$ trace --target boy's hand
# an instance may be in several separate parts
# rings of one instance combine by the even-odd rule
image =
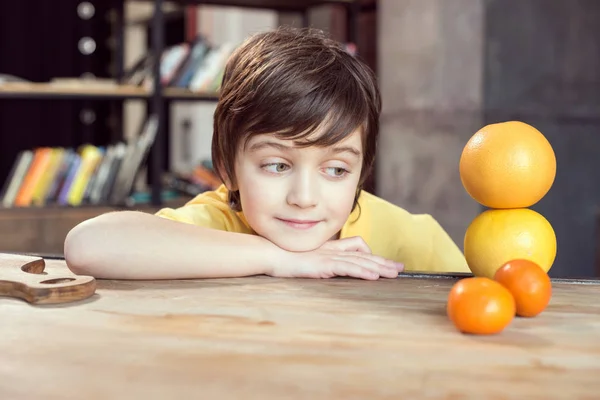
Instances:
[[[366,242],[359,236],[347,238],[336,240],[332,240],[328,241],[320,247],[320,249],[331,250],[345,251],[362,252],[371,254],[372,252]]]
[[[337,276],[344,276],[370,280],[375,280],[379,278],[396,278],[403,269],[403,265],[373,254],[367,244],[359,236],[345,239],[329,241],[317,249],[309,252],[286,252],[278,264],[269,275],[276,277],[317,278],[329,278]]]

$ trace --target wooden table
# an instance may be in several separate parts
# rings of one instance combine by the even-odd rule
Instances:
[[[258,277],[241,279],[147,282],[99,281],[95,295],[87,300],[62,305],[38,306],[5,297],[0,302],[1,334],[0,399],[190,399],[525,399],[600,399],[600,283],[555,282],[553,299],[546,312],[534,319],[516,319],[501,335],[483,337],[458,334],[445,315],[445,300],[455,278],[431,277],[409,277],[371,282],[349,279],[299,280]],[[2,269],[32,258],[0,255]],[[48,272],[66,269],[62,260],[47,260]]]

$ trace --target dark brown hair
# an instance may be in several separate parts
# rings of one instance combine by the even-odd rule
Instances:
[[[219,100],[214,115],[214,133],[212,145],[212,158],[216,172],[224,182],[226,178],[235,185],[235,156],[240,146],[244,146],[252,135],[270,133],[282,139],[301,141],[300,146],[330,146],[342,140],[358,128],[362,128],[363,146],[363,164],[355,204],[363,184],[372,169],[375,156],[381,105],[380,95],[373,71],[357,57],[348,53],[341,44],[326,37],[322,31],[307,29],[279,28],[272,31],[256,34],[245,41],[230,57],[224,71]],[[239,192],[233,189],[228,197],[231,205],[236,212],[241,210]],[[318,128],[323,129],[324,134],[311,141],[306,140]]]

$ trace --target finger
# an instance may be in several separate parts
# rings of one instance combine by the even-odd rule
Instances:
[[[337,276],[343,276],[352,277],[360,279],[371,280],[375,280],[379,279],[380,275],[373,270],[362,266],[358,264],[349,262],[342,260],[337,260],[332,262],[331,271]]]
[[[354,247],[354,251],[358,251],[369,254],[372,254],[371,249],[368,244],[364,240],[364,239],[359,236],[355,236],[351,238],[347,241],[352,242],[352,243]]]
[[[335,259],[341,261],[345,261],[356,265],[362,268],[366,268],[381,277],[392,278],[396,278],[399,272],[395,266],[378,263],[378,262],[373,260],[368,257],[361,257],[360,253],[344,254],[343,253]]]
[[[388,278],[396,278],[400,271],[398,265],[392,261],[376,256],[371,256],[358,253],[353,253],[352,255],[355,262],[359,263],[370,268],[375,268],[375,270],[380,276]],[[369,263],[368,267],[365,263]]]
[[[373,271],[382,277],[391,278],[397,278],[399,272],[403,271],[403,264],[392,261],[379,256],[361,253],[359,252],[341,252],[334,255],[337,260],[345,260],[369,269]]]
[[[335,242],[337,248],[343,251],[354,251],[366,253],[371,254],[371,250],[367,243],[359,235],[354,237],[346,238],[338,240]]]
[[[348,238],[348,243],[352,243],[353,247],[349,249],[349,251],[354,250],[354,251],[363,252],[368,254],[372,254],[372,252],[370,248],[363,238],[359,236],[354,237]]]
[[[377,255],[370,254],[366,254],[359,252],[352,253],[342,253],[339,255],[346,256],[359,257],[371,260],[381,265],[394,269],[398,272],[401,272],[405,269],[403,263],[399,263],[385,258]]]

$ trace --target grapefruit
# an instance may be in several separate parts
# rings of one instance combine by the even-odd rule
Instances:
[[[517,121],[509,121],[487,125],[474,134],[464,147],[459,163],[460,178],[466,191],[473,199],[486,207],[499,209],[531,207],[545,196],[553,184],[556,173],[556,158],[552,147],[544,135],[531,125]]]
[[[537,212],[527,208],[518,209],[497,209],[487,210],[478,215],[467,228],[464,239],[464,254],[469,268],[475,276],[493,278],[497,270],[511,260],[520,259],[530,260],[539,266],[545,272],[549,271],[556,257],[557,242],[554,230],[546,218]]]

